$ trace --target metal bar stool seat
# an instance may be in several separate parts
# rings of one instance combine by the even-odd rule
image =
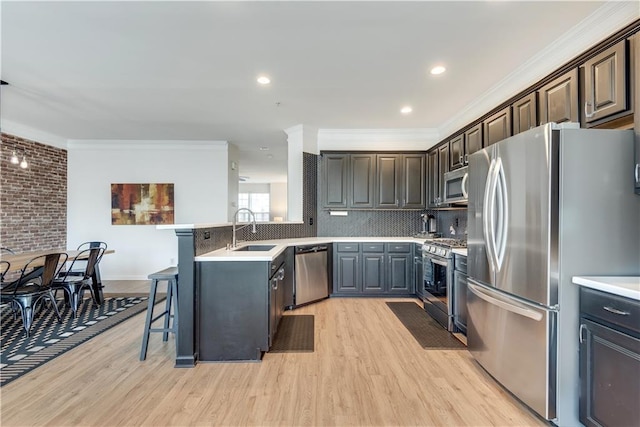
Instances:
[[[148,278],[151,279],[150,294],[149,292],[148,306],[140,356],[141,361],[145,360],[148,346],[148,341],[150,332],[163,332],[163,341],[167,342],[169,331],[177,336],[178,328],[178,289],[177,285],[178,281],[178,267],[170,267],[149,275]],[[165,307],[163,312],[154,316],[153,310],[156,303],[157,287],[159,281],[167,281],[167,293]],[[152,324],[161,318],[164,318],[163,328],[152,328]],[[170,319],[174,319],[170,327]],[[172,308],[173,304],[173,314],[171,314]]]

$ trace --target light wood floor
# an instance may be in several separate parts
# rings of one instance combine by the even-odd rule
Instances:
[[[139,426],[190,425],[223,426],[255,425],[268,426],[531,426],[546,425],[501,388],[480,369],[466,350],[423,350],[381,299],[332,298],[285,314],[315,314],[315,353],[266,354],[261,363],[201,363],[191,369],[173,368],[174,342],[162,343],[160,334],[152,334],[146,362],[138,361],[144,314],[140,314],[1,388],[1,426]]]

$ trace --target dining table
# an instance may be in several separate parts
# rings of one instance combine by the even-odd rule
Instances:
[[[0,261],[7,261],[10,263],[9,272],[21,271],[31,260],[37,257],[54,253],[66,253],[68,257],[67,261],[73,261],[77,259],[87,259],[90,252],[73,249],[49,249],[47,250],[30,251],[13,254],[5,253],[0,253]],[[92,278],[92,289],[98,304],[102,304],[104,300],[102,289],[103,288],[101,280],[99,263],[95,266]],[[103,254],[113,254],[116,250],[108,249]]]

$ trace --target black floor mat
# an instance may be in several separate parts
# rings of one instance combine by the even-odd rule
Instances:
[[[423,348],[428,349],[466,349],[466,346],[457,339],[427,314],[426,311],[413,302],[387,302],[386,304],[409,331]]]
[[[314,315],[288,315],[283,316],[278,328],[273,344],[269,352],[274,353],[297,352],[314,352]]]

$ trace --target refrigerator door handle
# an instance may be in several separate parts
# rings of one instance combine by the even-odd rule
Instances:
[[[508,216],[508,205],[506,180],[504,168],[501,158],[498,158],[496,162],[496,172],[495,187],[496,201],[498,212],[498,223],[496,232],[497,236],[494,237],[496,264],[497,270],[500,270],[503,262],[507,244]]]
[[[468,289],[479,298],[491,304],[511,312],[531,319],[537,321],[541,321],[544,315],[525,306],[511,301],[505,301],[500,298],[490,295],[480,287],[473,283],[473,279],[469,279]]]
[[[468,178],[468,173],[465,173],[462,180],[461,185],[461,189],[464,199],[468,199],[468,192],[467,188]]]
[[[495,271],[495,265],[493,251],[493,211],[492,186],[493,188],[493,172],[495,168],[495,159],[492,159],[488,170],[484,193],[482,218],[483,222],[483,236],[489,263],[492,271]]]

